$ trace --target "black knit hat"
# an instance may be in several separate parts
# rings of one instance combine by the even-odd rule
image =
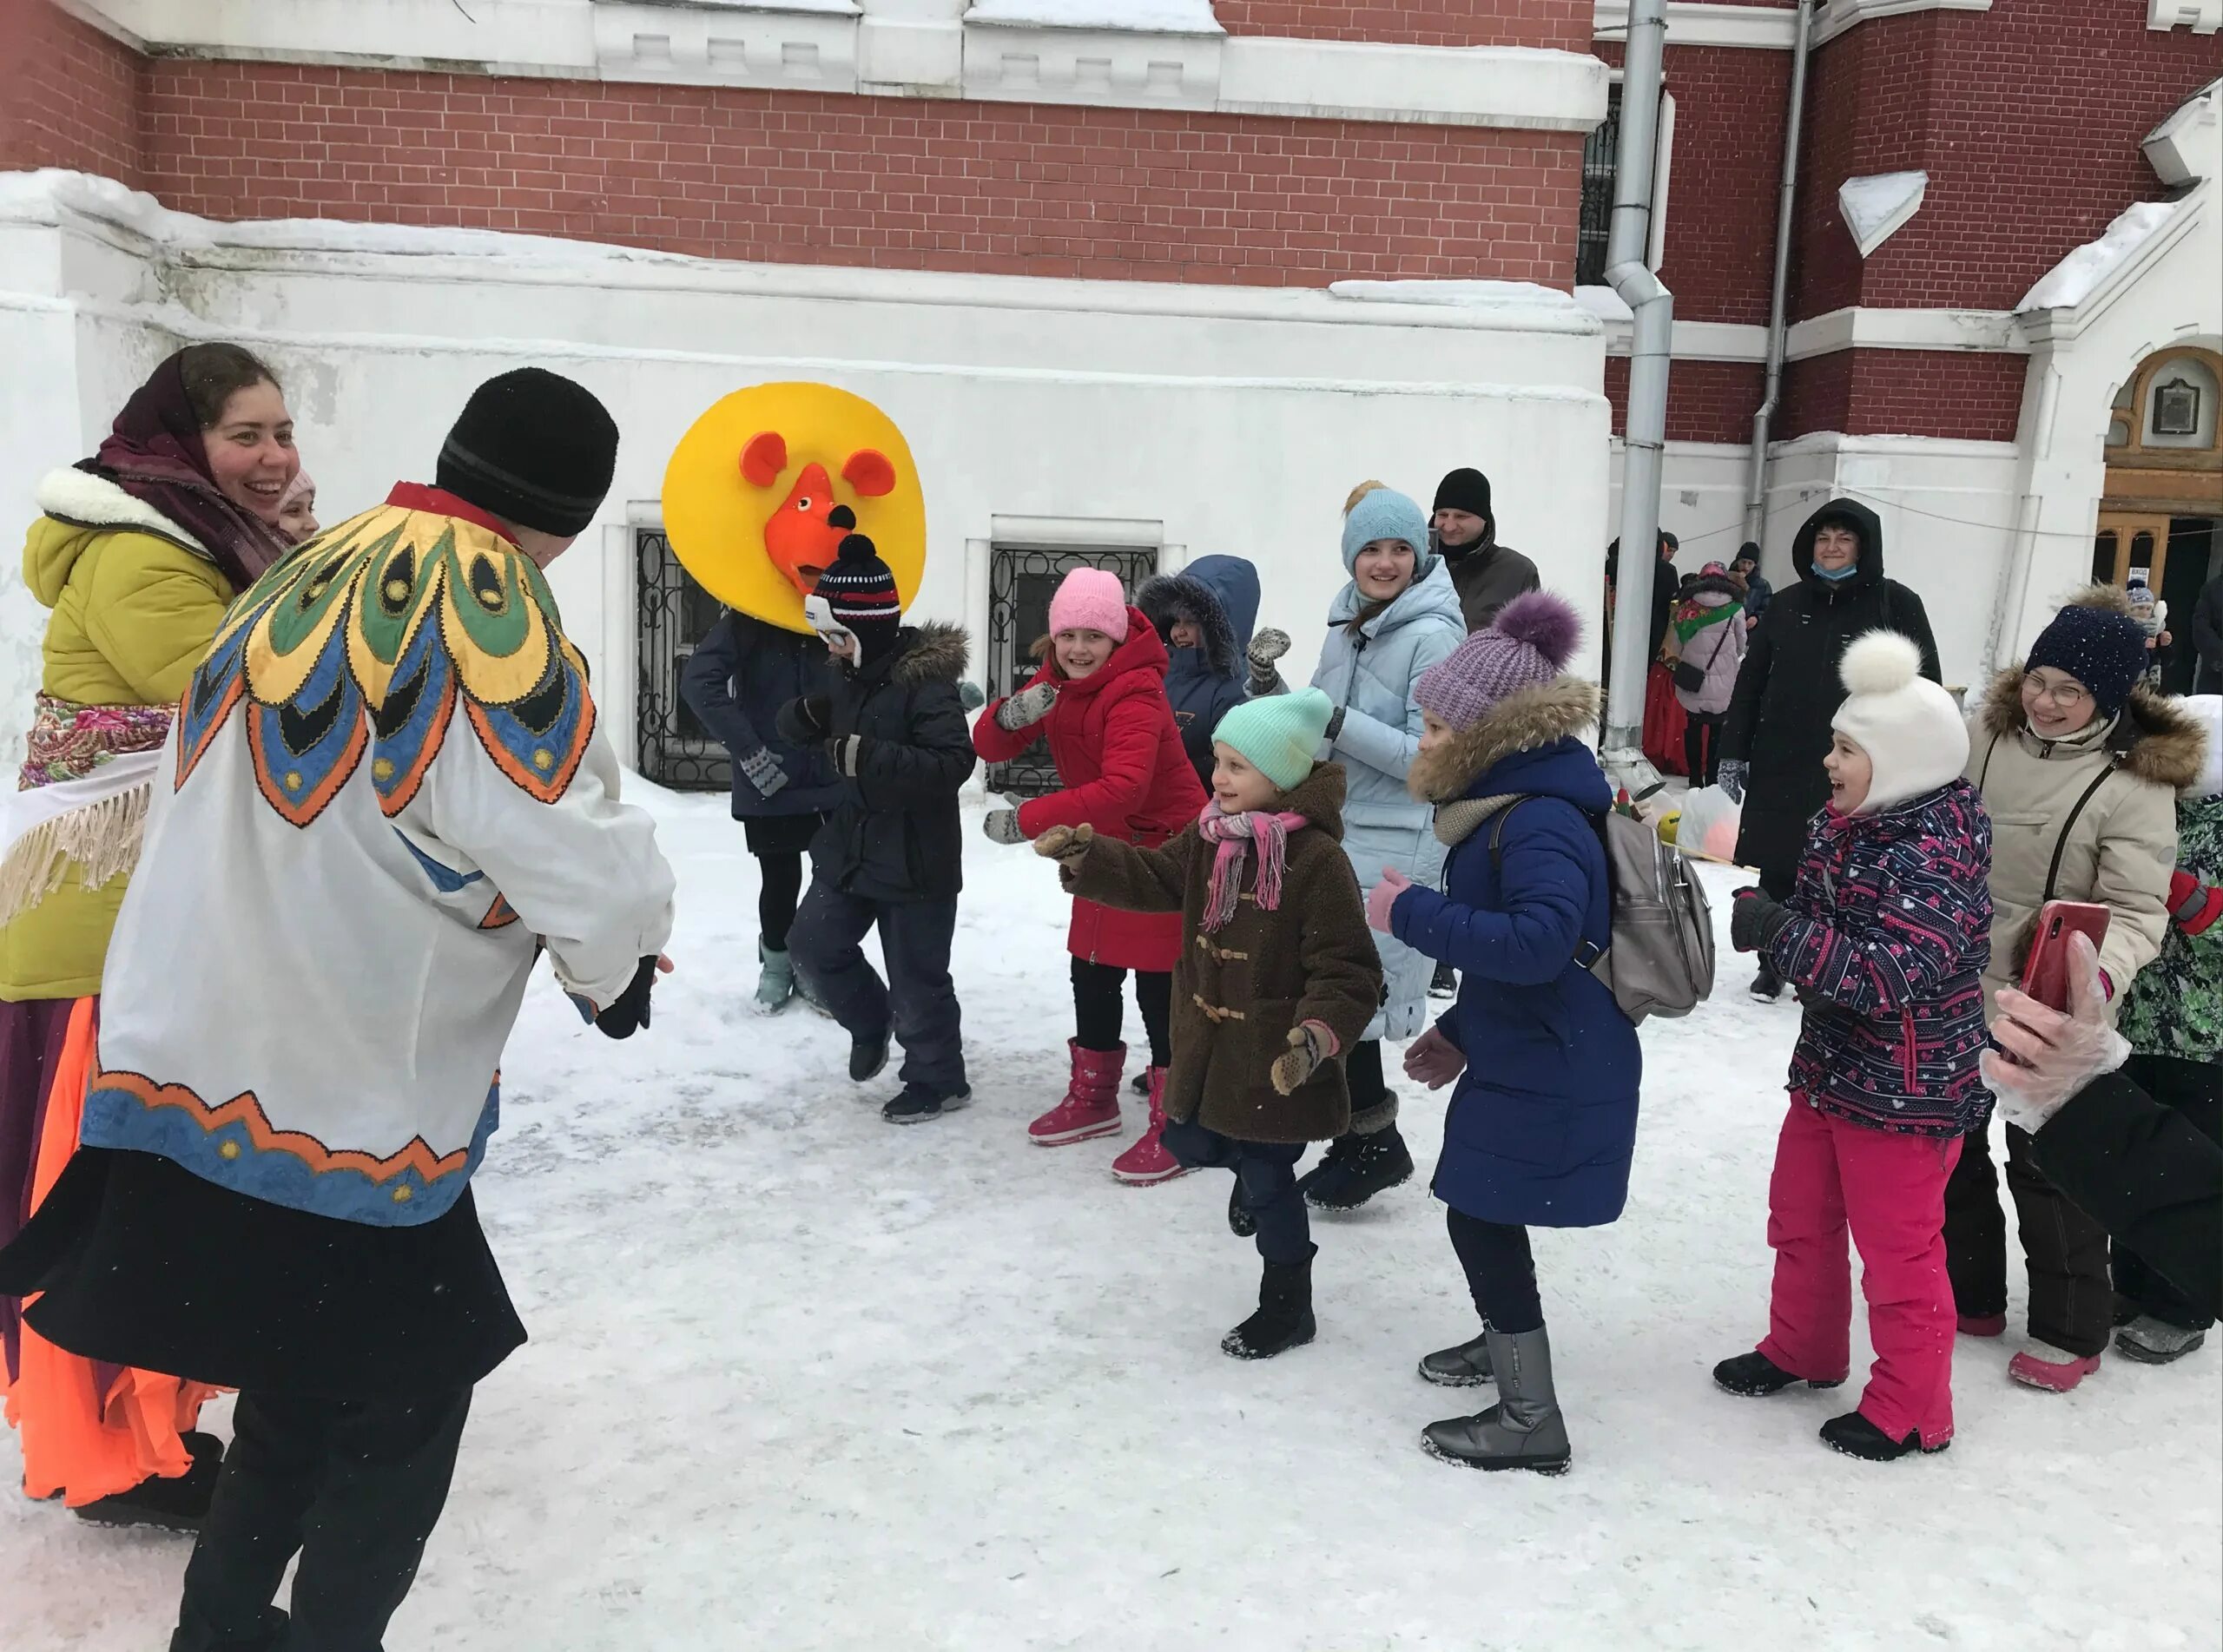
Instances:
[[[1463,467],[1451,471],[1443,477],[1435,493],[1432,511],[1453,509],[1474,515],[1494,525],[1491,489],[1487,477],[1476,469]]]
[[[894,648],[901,623],[900,599],[893,573],[878,556],[872,539],[853,532],[841,540],[834,563],[820,576],[815,588],[816,595],[825,599],[834,618],[858,639],[860,666],[870,664]]]
[[[438,460],[438,486],[519,527],[557,536],[576,536],[590,525],[611,486],[619,431],[603,403],[584,386],[555,373],[530,366],[500,375],[478,385],[448,435]]]
[[[1762,560],[1761,548],[1757,542],[1746,541],[1742,543],[1731,561],[1730,566],[1733,569],[1739,563],[1750,562],[1757,567]]]
[[[2134,688],[2146,673],[2150,658],[2142,626],[2127,615],[2105,609],[2074,605],[2061,609],[2030,649],[2024,668],[2051,668],[2066,673],[2089,691],[2101,714],[2112,718],[2121,712]]]

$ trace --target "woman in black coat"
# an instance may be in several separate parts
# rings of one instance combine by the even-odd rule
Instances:
[[[1831,720],[1844,697],[1838,661],[1850,640],[1870,629],[1890,629],[1910,637],[1921,650],[1923,675],[1942,681],[1936,648],[1922,601],[1911,589],[1883,576],[1881,523],[1872,510],[1850,499],[1836,499],[1823,506],[1799,529],[1791,554],[1798,582],[1775,594],[1752,635],[1720,736],[1720,785],[1744,806],[1737,860],[1760,872],[1762,887],[1778,901],[1791,898],[1807,823],[1828,800],[1830,787],[1821,763],[1832,745]],[[1784,984],[1764,958],[1753,995],[1772,1001]]]

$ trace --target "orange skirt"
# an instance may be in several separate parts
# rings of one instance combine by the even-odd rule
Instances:
[[[18,1370],[5,1391],[4,1417],[19,1432],[27,1495],[41,1500],[60,1494],[75,1508],[133,1489],[150,1478],[182,1476],[194,1461],[181,1437],[195,1426],[202,1405],[221,1390],[139,1369],[104,1366],[56,1347],[26,1324],[21,1326]],[[72,1007],[61,1057],[53,1070],[33,1167],[30,1209],[42,1203],[78,1145],[81,1116],[96,1057],[97,999],[84,998]]]

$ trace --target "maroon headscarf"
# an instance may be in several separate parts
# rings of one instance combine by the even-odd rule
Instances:
[[[236,592],[242,592],[291,548],[278,530],[227,498],[218,489],[208,461],[203,436],[187,393],[181,351],[163,361],[128,401],[95,457],[80,462],[78,469],[113,481],[129,495],[152,506],[200,542]]]

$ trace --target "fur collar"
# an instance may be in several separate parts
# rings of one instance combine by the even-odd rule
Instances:
[[[969,637],[963,628],[945,622],[927,622],[916,627],[910,644],[897,659],[891,673],[895,680],[908,686],[934,681],[959,682],[969,664]]]
[[[49,471],[37,485],[34,499],[41,512],[67,524],[92,530],[142,531],[168,541],[207,559],[211,555],[200,541],[152,505],[140,500],[108,478],[74,468]]]
[[[2141,684],[2135,686],[2105,743],[2122,768],[2135,777],[2179,792],[2196,782],[2205,765],[2207,734],[2201,724],[2174,701]],[[1979,734],[1995,740],[2028,734],[2021,706],[2022,667],[2003,669],[1995,679],[1978,711],[1976,721]],[[2104,602],[2088,602],[2075,605],[2108,606]]]
[[[1274,805],[1275,810],[1303,815],[1311,827],[1340,842],[1343,835],[1342,811],[1346,797],[1347,774],[1342,764],[1330,761],[1316,761],[1308,776],[1280,795]]]
[[[1600,694],[1593,683],[1565,675],[1548,682],[1520,690],[1499,703],[1487,715],[1434,750],[1418,754],[1408,770],[1408,790],[1419,800],[1440,805],[1463,798],[1469,786],[1507,757],[1578,734],[1598,721]]]

